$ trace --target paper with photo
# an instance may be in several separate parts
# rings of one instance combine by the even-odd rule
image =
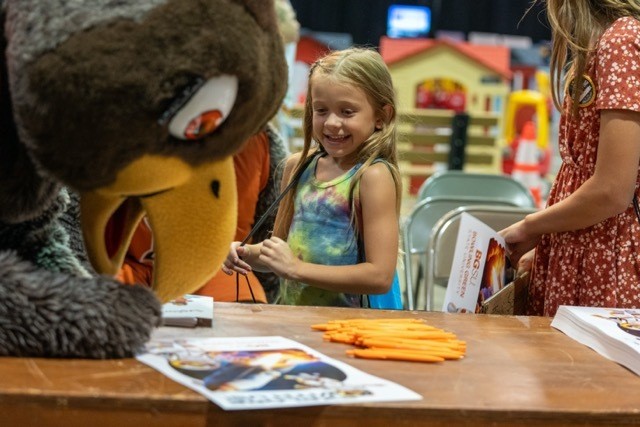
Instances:
[[[137,356],[138,360],[152,367],[175,381],[200,393],[225,410],[240,410],[388,401],[411,400],[421,400],[420,395],[400,385],[365,373],[337,360],[328,357],[295,341],[276,336],[267,337],[211,338],[155,339],[147,344],[146,353]]]
[[[442,310],[446,312],[480,312],[480,308],[483,301],[489,298],[505,286],[506,254],[504,239],[494,230],[468,213],[462,213],[460,221],[452,265]]]
[[[580,343],[590,347],[605,357],[626,367],[640,376],[640,309],[629,309],[594,307],[584,307],[560,306],[550,326],[559,330]]]

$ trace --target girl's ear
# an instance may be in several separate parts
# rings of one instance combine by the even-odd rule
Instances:
[[[389,122],[391,117],[392,117],[393,112],[393,108],[391,105],[387,104],[382,109],[382,113],[377,119],[375,124],[375,128],[376,130],[380,130],[383,128],[384,124]]]

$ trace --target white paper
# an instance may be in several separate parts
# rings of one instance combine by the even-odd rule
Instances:
[[[560,306],[553,320],[551,325],[582,344],[587,345],[605,357],[626,367],[640,376],[640,309],[627,309],[584,307]]]
[[[479,312],[481,303],[505,286],[506,252],[504,239],[494,230],[468,213],[462,213],[456,243],[453,261],[444,300],[442,311],[449,312]]]
[[[300,343],[278,336],[265,337],[209,338],[163,339],[152,340],[147,346],[147,352],[138,356],[138,360],[152,367],[177,382],[199,393],[226,410],[241,410],[385,401],[420,400],[420,395],[395,383],[367,374],[339,361],[330,358]]]
[[[203,326],[212,326],[214,307],[214,299],[209,296],[194,295],[188,294],[182,297],[162,305],[162,313],[163,325],[168,326],[190,327]]]

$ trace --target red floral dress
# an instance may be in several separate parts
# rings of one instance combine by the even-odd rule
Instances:
[[[640,308],[640,227],[631,203],[626,211],[590,227],[575,231],[544,235],[537,248],[532,278],[529,290],[528,314],[554,316],[559,305]],[[600,39],[595,53],[589,62],[585,73],[589,78],[583,86],[578,118],[572,117],[570,96],[566,95],[559,130],[559,147],[563,162],[551,190],[548,205],[552,205],[568,197],[594,174],[597,155],[600,123],[600,109],[622,109],[640,112],[640,21],[626,16],[617,20],[607,29]],[[640,184],[640,180],[636,185],[636,195]]]

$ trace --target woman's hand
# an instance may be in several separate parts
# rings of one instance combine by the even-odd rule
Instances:
[[[247,246],[240,246],[241,242],[237,241],[231,243],[229,252],[227,257],[223,263],[222,270],[226,275],[232,275],[234,271],[240,274],[246,275],[252,269],[250,265],[241,259],[251,255],[251,249]]]
[[[277,237],[272,237],[263,241],[260,252],[259,261],[270,269],[274,273],[280,277],[291,280],[297,280],[297,268],[301,265],[302,261],[295,257],[287,243],[283,240]]]
[[[507,253],[512,265],[518,266],[518,271],[521,271],[520,260],[524,255],[535,248],[540,240],[541,235],[531,235],[527,233],[525,225],[525,220],[522,220],[499,232],[504,238],[507,245]],[[527,260],[523,260],[524,263]]]
[[[535,253],[535,249],[526,253],[519,259],[516,270],[516,277],[528,272],[530,273],[532,270]]]

